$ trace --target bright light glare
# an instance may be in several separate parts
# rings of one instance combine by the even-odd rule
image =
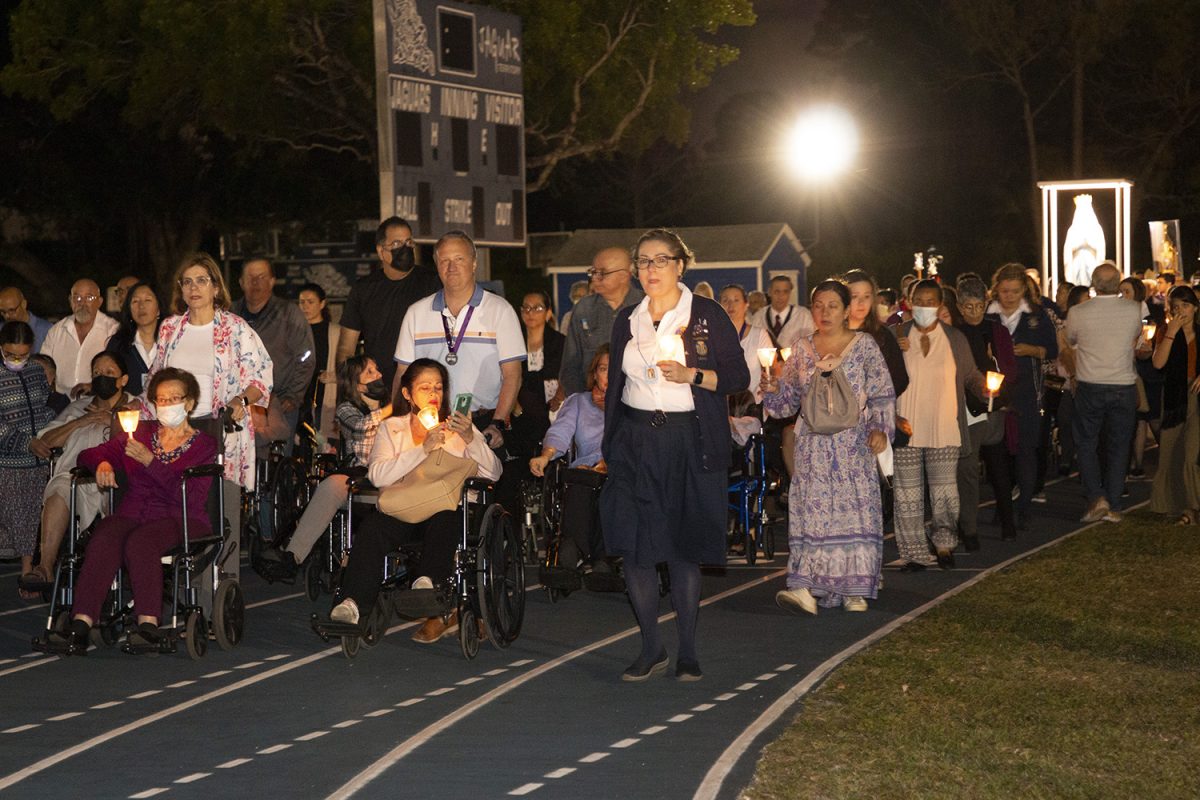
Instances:
[[[797,175],[806,180],[816,182],[828,180],[846,170],[852,162],[858,149],[858,134],[854,121],[846,111],[833,106],[821,106],[808,110],[802,114],[788,135],[787,146],[787,156],[793,170]]]

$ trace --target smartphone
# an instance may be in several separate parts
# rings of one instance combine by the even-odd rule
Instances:
[[[473,398],[472,393],[461,393],[455,396],[453,406],[453,410],[469,417]]]

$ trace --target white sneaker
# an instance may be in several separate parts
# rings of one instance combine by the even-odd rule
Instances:
[[[416,590],[429,590],[434,588],[432,580],[426,576],[419,576],[411,585],[411,589]]]
[[[843,602],[844,609],[849,612],[865,612],[868,608],[868,604],[866,598],[860,597],[846,597]]]
[[[803,612],[816,615],[818,610],[817,601],[806,588],[797,588],[799,589],[779,591],[776,595],[776,603],[782,608],[796,613]]]
[[[331,610],[330,617],[331,621],[340,623],[351,624],[358,624],[359,620],[359,610],[354,600],[347,598]]]

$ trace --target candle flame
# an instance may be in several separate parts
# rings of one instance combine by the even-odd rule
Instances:
[[[774,362],[776,355],[776,348],[759,348],[757,351],[757,355],[761,366],[765,369],[770,368]]]
[[[135,431],[139,424],[140,412],[136,409],[122,410],[118,412],[118,417],[121,427],[127,434],[131,434]]]
[[[792,348],[788,347],[784,347],[779,349],[779,355],[782,360],[786,362],[790,357],[792,353]]]
[[[657,361],[673,361],[683,364],[685,359],[682,337],[676,334],[658,337],[657,348]]]
[[[434,406],[428,406],[417,412],[418,420],[426,430],[431,430],[439,424],[438,408]]]
[[[1148,342],[1154,338],[1157,327],[1155,323],[1151,323],[1143,325],[1143,337]]]
[[[993,395],[998,392],[1004,380],[1004,376],[1002,373],[991,371],[986,372],[986,384],[988,392]]]

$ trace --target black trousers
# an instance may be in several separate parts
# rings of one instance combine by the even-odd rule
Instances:
[[[342,595],[354,600],[363,616],[372,608],[378,595],[383,576],[384,560],[388,553],[407,543],[422,541],[421,557],[413,577],[428,576],[436,584],[451,577],[454,553],[461,536],[461,510],[441,511],[422,523],[405,523],[377,511],[368,515],[356,529],[351,554],[342,582]]]
[[[573,546],[576,556],[582,555],[587,561],[605,557],[600,521],[599,504],[599,490],[592,486],[579,483],[573,483],[568,480],[565,484],[562,505],[562,553],[570,555]],[[564,559],[559,562],[564,566],[574,566],[574,561],[567,563],[568,559]]]

